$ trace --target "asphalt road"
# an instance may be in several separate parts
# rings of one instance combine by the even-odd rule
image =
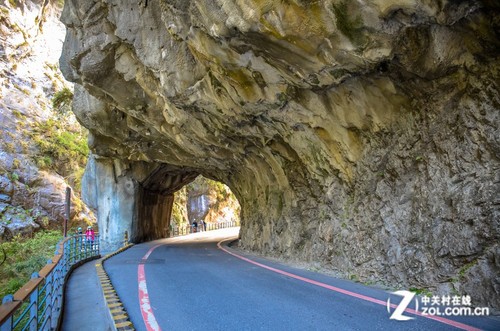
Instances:
[[[105,268],[133,323],[137,330],[441,330],[458,330],[450,324],[458,322],[457,326],[471,330],[475,327],[490,330],[500,330],[500,320],[493,318],[468,317],[441,322],[407,313],[403,315],[416,317],[408,321],[399,321],[388,319],[394,309],[389,313],[385,304],[389,296],[389,292],[365,286],[358,283],[337,279],[317,273],[281,265],[258,257],[246,255],[250,262],[232,255],[242,253],[229,249],[228,253],[217,247],[217,242],[237,237],[237,229],[232,228],[167,239],[136,245],[124,252],[113,257],[106,262]],[[397,296],[391,296],[391,303],[398,304]]]

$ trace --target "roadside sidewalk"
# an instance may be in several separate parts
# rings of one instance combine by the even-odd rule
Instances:
[[[68,280],[65,293],[64,312],[62,323],[61,330],[66,331],[91,330],[113,330],[113,325],[102,293],[101,286],[97,273],[95,265],[97,260],[93,260],[82,265],[74,270]]]

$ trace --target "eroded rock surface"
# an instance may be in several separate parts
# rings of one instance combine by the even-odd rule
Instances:
[[[500,148],[498,3],[491,1],[341,1],[173,0],[169,1],[67,0],[62,18],[68,29],[61,64],[65,77],[77,83],[73,112],[91,132],[90,146],[103,163],[115,160],[129,164],[145,163],[154,168],[166,165],[181,173],[199,173],[229,184],[242,206],[242,243],[245,248],[287,258],[310,261],[349,277],[354,275],[362,281],[377,281],[401,287],[425,287],[437,292],[471,294],[474,304],[500,307],[500,263],[498,242],[500,230]],[[112,222],[129,222],[116,216]]]
[[[65,216],[65,191],[71,180],[65,173],[58,173],[51,167],[42,167],[35,159],[44,157],[52,163],[52,155],[43,154],[40,150],[39,141],[47,138],[36,131],[42,125],[55,118],[51,102],[55,93],[69,86],[58,69],[58,55],[61,51],[65,31],[64,26],[58,19],[61,8],[47,1],[0,1],[0,198],[0,242],[11,239],[17,235],[27,235],[44,228],[62,229]],[[70,217],[73,222],[69,226],[96,222],[92,213],[81,201],[77,195],[73,194]],[[75,129],[76,120],[68,118],[65,129]],[[54,133],[57,129],[49,125],[49,129]]]

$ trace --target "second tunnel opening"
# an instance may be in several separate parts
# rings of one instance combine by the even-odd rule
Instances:
[[[228,186],[220,182],[204,177],[200,175],[193,181],[185,185],[179,190],[174,193],[174,199],[168,232],[168,236],[175,236],[200,231],[206,231],[223,227],[236,226],[240,226],[240,212],[241,208],[237,198]]]

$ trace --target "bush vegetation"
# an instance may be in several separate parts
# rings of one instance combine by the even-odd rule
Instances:
[[[187,212],[187,193],[186,186],[185,186],[174,194],[174,203],[172,209],[172,214],[171,218],[174,223],[179,227],[184,225],[188,223]]]
[[[89,151],[87,143],[87,131],[80,127],[72,127],[68,125],[62,120],[50,119],[44,122],[37,123],[31,132],[31,136],[38,147],[39,151],[34,157],[38,167],[44,170],[52,170],[56,172],[67,179],[69,183],[76,191],[80,191],[80,182],[85,166]]]
[[[71,109],[72,102],[73,96],[73,92],[68,88],[66,87],[61,90],[55,93],[52,99],[52,105],[54,110],[58,113],[63,115],[68,113]]]
[[[13,294],[29,280],[32,273],[38,271],[46,264],[47,260],[54,256],[56,245],[62,236],[60,231],[41,231],[34,234],[32,238],[24,238],[20,236],[16,236],[10,242],[4,242],[0,244],[0,263],[4,258],[4,252],[6,256],[5,260],[0,267],[0,299],[9,294]]]

